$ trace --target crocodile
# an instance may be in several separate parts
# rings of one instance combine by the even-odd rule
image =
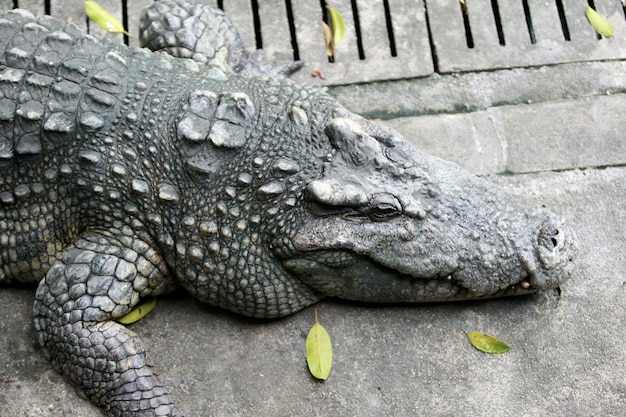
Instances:
[[[572,275],[577,244],[574,233],[552,213],[523,206],[486,179],[475,177],[456,165],[419,151],[395,131],[351,113],[325,92],[278,77],[236,73],[218,57],[201,62],[150,50],[102,43],[75,27],[17,9],[0,15],[0,285],[36,285],[33,313],[38,340],[49,362],[87,398],[113,416],[180,416],[138,335],[116,321],[144,299],[181,287],[199,300],[248,316],[273,318],[288,315],[329,296],[374,302],[423,302],[463,300],[525,294],[558,287]]]
[[[221,61],[236,73],[244,71],[252,75],[268,75],[278,77],[289,76],[303,67],[304,62],[299,60],[277,64],[267,62],[262,48],[249,53],[237,28],[222,10],[196,0],[168,0],[157,1],[143,11],[140,21],[139,30],[140,45],[154,51],[164,51],[173,56],[192,59],[200,63],[206,63],[215,58]]]

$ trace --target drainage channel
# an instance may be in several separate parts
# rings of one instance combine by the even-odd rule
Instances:
[[[504,68],[537,66],[562,63],[622,59],[626,58],[626,11],[620,0],[427,0],[431,34],[440,72],[488,70]],[[587,20],[585,13],[588,4],[611,22],[615,30],[615,37],[603,38],[596,33]]]
[[[349,84],[380,80],[418,77],[432,74],[434,66],[429,41],[424,3],[416,0],[326,0],[314,1],[292,0],[270,0],[258,1],[257,11],[251,9],[249,0],[224,0],[224,8],[240,30],[247,44],[262,46],[267,56],[275,62],[301,58],[305,63],[304,69],[291,77],[299,82],[309,84]],[[345,37],[335,48],[332,57],[327,57],[322,22],[327,19],[326,5],[335,9],[342,15],[345,25]],[[259,26],[251,24],[255,11],[259,16]],[[315,71],[321,73],[325,80],[310,76]]]
[[[306,62],[306,67],[293,77],[298,82],[310,84],[348,84],[380,80],[426,76],[433,73],[433,64],[427,28],[424,3],[420,0],[325,0],[319,1],[285,0],[208,0],[204,2],[221,8],[225,10],[242,35],[249,50],[262,46],[268,59],[275,62],[300,59]],[[85,19],[82,0],[0,0],[0,9],[23,7],[37,15],[50,14],[62,20],[74,22],[97,37],[108,37],[120,42],[124,41],[123,36],[107,34]],[[138,21],[142,9],[150,4],[152,0],[98,0],[100,4],[113,15],[126,23],[133,36],[127,40],[132,45],[136,45]],[[334,62],[330,62],[326,54],[325,42],[321,23],[325,13],[325,5],[339,10],[345,22],[345,37],[334,49]],[[311,77],[312,71],[319,71],[325,79]]]
[[[262,48],[270,61],[304,60],[306,67],[293,77],[297,82],[319,85],[336,85],[427,76],[435,72],[448,73],[599,60],[626,59],[626,12],[620,0],[322,0],[316,1],[294,0],[208,0],[204,2],[224,9],[239,29],[249,49]],[[108,34],[86,20],[82,0],[0,0],[0,9],[8,9],[19,6],[31,10],[35,15],[50,14],[60,19],[73,22],[98,37],[107,37],[136,46],[138,22],[141,10],[153,0],[99,0],[102,6],[125,23],[133,35],[129,38]],[[345,23],[345,37],[335,48],[333,57],[327,57],[321,21],[328,20],[326,6],[338,9]],[[609,39],[598,36],[585,19],[586,4],[590,4],[615,26],[615,36]],[[315,71],[324,75],[324,80],[310,76]]]

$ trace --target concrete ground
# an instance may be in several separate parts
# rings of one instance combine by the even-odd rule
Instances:
[[[188,417],[223,416],[562,416],[625,416],[626,412],[626,152],[623,125],[626,118],[626,62],[617,60],[445,75],[406,80],[334,87],[329,91],[351,109],[369,117],[382,119],[422,149],[456,162],[508,190],[534,207],[544,206],[562,216],[576,231],[580,244],[576,274],[557,291],[510,299],[430,305],[366,305],[329,299],[289,317],[273,321],[253,320],[200,304],[181,292],[160,299],[154,311],[131,328],[142,336],[181,411]],[[104,414],[78,395],[44,360],[32,326],[33,289],[0,288],[0,417],[96,417]],[[314,308],[333,339],[334,361],[329,380],[320,383],[309,375],[305,360],[305,337],[313,322]],[[479,330],[502,338],[513,348],[504,355],[487,355],[472,348],[464,333]]]

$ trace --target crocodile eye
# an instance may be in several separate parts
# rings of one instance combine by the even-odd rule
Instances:
[[[384,220],[399,215],[402,211],[402,207],[400,203],[393,195],[385,193],[382,193],[373,195],[369,203],[369,207],[368,214],[372,220]]]

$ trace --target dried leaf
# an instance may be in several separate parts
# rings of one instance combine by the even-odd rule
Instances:
[[[339,11],[333,8],[327,6],[327,10],[330,18],[332,32],[333,34],[333,41],[334,45],[338,45],[345,36],[345,24],[343,19]]]
[[[329,334],[324,327],[319,324],[317,316],[317,310],[315,310],[315,323],[309,332],[306,340],[307,362],[310,371],[313,376],[318,379],[325,380],[328,378],[331,369],[332,361],[332,346]]]
[[[591,7],[587,4],[586,12],[586,16],[588,20],[597,33],[605,37],[612,37],[614,34],[614,29],[611,23],[607,21],[607,20]]]
[[[477,349],[485,353],[498,354],[504,353],[510,349],[508,345],[502,341],[490,335],[479,332],[472,332],[467,334],[471,344]]]
[[[123,27],[122,23],[106,11],[95,1],[84,1],[84,5],[87,16],[93,21],[105,30],[112,33],[122,33],[131,36]]]
[[[130,324],[135,322],[141,319],[149,313],[155,306],[157,301],[157,297],[152,297],[142,303],[139,303],[134,307],[125,315],[116,320],[122,324]]]
[[[459,4],[460,2],[462,12],[465,13],[467,12],[467,5],[466,0],[459,0]]]
[[[324,35],[326,47],[326,52],[328,57],[329,56],[330,57],[334,55],[334,46],[331,28],[326,24],[327,23],[322,21],[322,23]]]

